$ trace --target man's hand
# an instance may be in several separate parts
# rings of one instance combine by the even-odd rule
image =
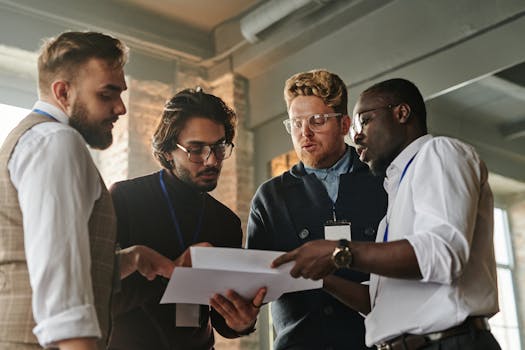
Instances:
[[[190,267],[192,266],[190,250],[189,246],[174,262],[176,267]],[[211,243],[205,242],[202,242],[191,245],[194,247],[212,247]]]
[[[295,249],[278,257],[272,262],[271,267],[275,268],[283,264],[291,261],[295,261],[295,265],[290,272],[291,276],[295,278],[302,277],[314,280],[318,280],[330,274],[335,270],[335,266],[332,260],[332,254],[338,243],[337,241],[321,240],[316,240],[314,241],[310,241]]]
[[[136,271],[137,271],[149,280],[153,280],[158,275],[162,276],[169,279],[175,266],[174,262],[149,247],[141,245],[137,245],[121,250],[117,253],[120,259],[120,274],[121,280]]]
[[[94,338],[74,338],[70,339],[67,339],[56,342],[59,350],[97,350],[97,340]]]
[[[248,330],[253,328],[256,322],[259,311],[267,291],[266,287],[262,287],[258,291],[254,298],[250,300],[245,299],[232,290],[228,290],[225,295],[215,294],[210,300],[210,305],[225,319],[227,326],[239,333],[244,333]]]

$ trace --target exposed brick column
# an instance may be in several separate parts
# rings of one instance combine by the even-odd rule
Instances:
[[[250,204],[254,192],[253,141],[253,133],[245,128],[245,122],[248,109],[248,100],[247,81],[241,77],[229,73],[210,83],[211,93],[223,99],[227,105],[233,108],[236,112],[238,119],[236,133],[234,140],[235,147],[231,158],[224,161],[221,175],[218,186],[211,194],[238,214],[242,222],[243,232],[246,233],[246,227]],[[235,341],[222,339],[218,336],[216,349],[232,349],[259,349],[259,336],[258,331],[253,334]]]
[[[147,81],[131,80],[128,85],[130,90],[129,107],[129,156],[129,166],[128,177],[131,178],[148,174],[159,169],[160,166],[152,155],[151,140],[154,132],[160,119],[165,103],[172,95],[172,86],[167,84],[156,81]]]
[[[156,171],[160,167],[151,154],[151,139],[163,109],[164,104],[173,92],[171,86],[157,81],[142,81],[131,78],[127,80],[128,89],[122,96],[127,109],[127,114],[120,117],[113,130],[114,142],[110,148],[101,152],[96,152],[97,165],[108,187],[114,182],[147,174]]]
[[[253,155],[253,133],[245,128],[245,122],[248,109],[247,83],[244,78],[232,74],[228,74],[211,83],[212,93],[220,97],[230,106],[236,111],[238,119],[236,135],[234,141],[235,147],[231,158],[227,160],[223,163],[223,168],[218,187],[212,194],[219,200],[224,203],[239,215],[241,219],[243,227],[245,233],[250,204],[254,191],[253,178],[254,178]]]

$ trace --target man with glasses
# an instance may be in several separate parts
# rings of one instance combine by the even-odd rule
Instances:
[[[291,135],[293,145],[300,162],[283,174],[272,179],[260,186],[252,202],[248,226],[247,247],[255,249],[291,251],[307,242],[327,238],[357,241],[375,241],[376,228],[386,209],[386,196],[380,180],[372,175],[366,165],[360,161],[355,149],[344,142],[350,127],[350,120],[347,110],[347,88],[337,75],[324,70],[315,70],[296,74],[286,81],[284,94],[289,116],[284,122],[286,129]],[[343,304],[324,290],[320,289],[285,294],[272,304],[271,311],[276,334],[274,349],[364,349],[364,326],[363,317]],[[351,280],[359,283],[368,280],[368,274],[340,269],[333,274],[336,283]]]
[[[176,266],[192,266],[188,248],[193,245],[209,245],[223,247],[241,247],[242,233],[240,220],[232,211],[208,194],[217,184],[223,161],[232,155],[236,115],[220,98],[197,89],[180,90],[166,105],[153,138],[153,152],[163,169],[153,174],[117,183],[110,189],[117,215],[118,240],[122,247],[143,244],[174,260]],[[253,300],[245,300],[232,290],[225,295],[216,295],[210,301],[211,309],[208,305],[158,304],[166,287],[166,280],[158,278],[151,283],[138,274],[133,274],[122,281],[122,291],[115,296],[113,329],[110,349],[145,349],[167,350],[182,349],[208,350],[214,348],[213,328],[225,337],[232,338],[251,333],[254,329],[257,315],[265,294],[265,289],[261,288]]]
[[[377,344],[379,350],[417,349],[470,350],[496,350],[501,349],[490,331],[487,319],[498,311],[498,295],[493,240],[493,198],[487,179],[487,168],[472,146],[448,137],[433,137],[427,133],[425,104],[417,86],[404,79],[392,79],[378,83],[363,92],[355,105],[352,132],[360,159],[368,164],[373,172],[382,177],[389,197],[388,210],[378,229],[377,243],[346,242],[344,249],[345,267],[351,270],[371,273],[370,287],[348,282],[346,287],[336,289],[330,276],[324,277],[337,267],[338,242],[327,240],[307,244],[276,259],[274,267],[295,259],[295,265],[291,271],[292,276],[316,279],[325,277],[325,284],[332,293],[351,307],[366,315],[366,341],[368,345]]]

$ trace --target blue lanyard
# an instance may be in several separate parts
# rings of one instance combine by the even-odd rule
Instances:
[[[187,245],[185,244],[181,229],[178,221],[176,215],[174,207],[170,197],[167,190],[163,177],[164,169],[162,169],[159,174],[159,180],[162,191],[169,209],[171,218],[181,246],[183,251],[187,248]],[[195,243],[201,230],[205,204],[205,195],[203,198],[203,202],[198,221],[196,230],[190,243],[191,244]]]
[[[402,173],[397,186],[397,189],[399,189],[399,187],[409,167],[417,154],[416,152],[408,162],[405,167]],[[383,242],[387,242],[388,240],[388,228],[389,230],[388,214],[386,217],[386,226],[384,235],[383,240]]]
[[[35,109],[37,108],[33,109],[33,112],[37,113],[52,119],[58,121],[57,119],[47,112],[40,109]]]

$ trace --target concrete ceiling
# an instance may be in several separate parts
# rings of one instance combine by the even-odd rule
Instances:
[[[157,0],[153,1],[149,0],[114,0],[124,6],[134,6],[143,10],[149,13],[155,14],[182,23],[191,27],[210,32],[220,24],[236,17],[248,9],[260,2],[260,0],[219,0],[215,1],[205,0]]]
[[[439,0],[285,0],[101,0],[81,1],[59,0],[0,0],[0,45],[33,51],[42,36],[53,35],[62,28],[94,29],[111,32],[125,40],[136,52],[178,62],[188,62],[203,67],[211,79],[225,72],[232,71],[247,78],[250,88],[250,113],[245,125],[255,133],[255,147],[261,159],[257,169],[266,167],[263,163],[289,146],[288,136],[281,129],[280,121],[286,112],[281,93],[284,80],[297,71],[323,67],[338,73],[348,83],[351,107],[359,92],[374,82],[396,76],[406,77],[418,84],[428,103],[430,132],[459,138],[475,145],[492,171],[525,183],[525,62],[525,2],[521,0]],[[243,34],[242,26],[248,22],[251,30],[269,17],[274,18],[250,38]],[[284,16],[285,8],[296,4],[297,8]],[[269,134],[276,140],[270,145],[266,142]]]

